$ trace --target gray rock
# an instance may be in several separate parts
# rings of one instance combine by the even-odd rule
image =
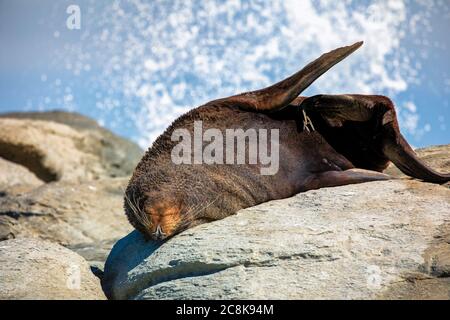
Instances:
[[[99,241],[84,243],[79,243],[70,245],[66,245],[66,247],[77,253],[89,262],[91,268],[95,275],[101,279],[103,276],[103,271],[105,262],[113,246],[119,237],[114,237],[108,239]]]
[[[123,190],[128,180],[127,178],[106,178],[101,180],[79,183],[62,181],[47,184],[19,195],[6,195],[0,198],[0,240],[15,238],[33,237],[47,240],[70,247],[97,265],[101,265],[105,261],[107,253],[115,241],[132,230],[123,211]]]
[[[11,299],[106,299],[101,289],[100,282],[92,273],[88,264],[81,256],[59,245],[36,239],[14,239],[0,242],[0,300]]]
[[[98,126],[95,121],[75,113],[71,113],[62,112],[20,113],[3,114],[0,118],[0,157],[26,167],[40,179],[46,182],[64,180],[87,180],[108,177],[121,177],[130,175],[143,154],[142,150],[135,144],[119,137],[107,130]]]
[[[119,137],[98,125],[95,121],[75,113],[60,112],[0,114],[0,241],[7,240],[0,243],[0,299],[89,299],[104,298],[98,279],[93,275],[101,276],[104,262],[113,244],[117,239],[132,230],[123,212],[123,190],[133,169],[143,152],[137,145]],[[83,267],[82,276],[88,280],[88,287],[83,287],[79,290],[70,290],[65,287],[65,268],[73,264]],[[57,244],[51,245],[38,239],[49,240]],[[71,248],[74,252],[56,245],[58,244]],[[75,252],[85,257],[90,265]]]
[[[21,186],[27,187],[28,190],[41,185],[45,183],[39,179],[30,171],[25,167],[6,160],[0,157],[0,192],[4,193],[10,189],[16,189]]]
[[[102,284],[107,296],[113,299],[356,299],[391,298],[449,298],[449,258],[450,190],[445,187],[406,179],[367,183],[309,191],[288,199],[273,201],[240,211],[235,215],[222,220],[198,226],[174,237],[161,245],[146,241],[135,231],[119,241],[109,255]]]
[[[129,176],[142,155],[142,150],[135,144],[119,137],[101,127],[93,120],[76,113],[55,111],[49,112],[11,113],[0,115],[0,241],[14,238],[33,237],[51,241],[71,248],[85,257],[95,266],[101,268],[112,245],[117,239],[130,232],[131,228],[123,212],[123,190],[126,186]]]

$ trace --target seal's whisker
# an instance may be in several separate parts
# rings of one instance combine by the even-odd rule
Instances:
[[[192,215],[193,215],[193,213],[197,211],[202,205],[201,203],[200,203],[196,205],[191,208],[186,214],[187,216]]]
[[[137,209],[133,204],[129,198],[125,189],[122,186],[122,190],[124,194],[125,198],[126,201],[135,215],[137,214]]]
[[[127,195],[125,195],[125,198],[134,216],[138,223],[147,228],[148,227],[146,222],[144,221],[143,220],[137,209]]]
[[[220,195],[220,193],[216,198],[208,203],[204,206],[197,210],[196,211],[193,215],[194,216],[198,214],[200,212],[205,210],[209,207],[215,202],[219,199]]]
[[[195,215],[193,213],[197,211],[202,205],[201,203],[198,204],[190,208],[184,215],[187,217]]]
[[[192,206],[189,206],[187,211],[186,211],[184,215],[187,216],[189,216],[190,213],[201,205],[201,203],[198,199],[196,195],[193,196],[196,198],[197,202],[197,204]]]
[[[136,200],[135,193],[133,193],[133,201],[131,200],[126,191],[124,191],[125,199],[138,222],[147,228],[150,228],[151,224],[144,212],[139,208],[138,201]],[[137,199],[140,200],[140,199],[141,198]]]
[[[140,209],[140,207],[138,204],[141,199],[141,198],[136,199],[133,193],[133,197],[135,204],[135,206],[137,206],[138,213],[140,216],[146,227],[149,228],[151,227],[151,222],[148,217],[144,210],[142,209]]]
[[[132,211],[136,216],[137,214],[137,210],[125,192],[125,197],[126,201],[130,207]]]
[[[193,206],[189,207],[188,211],[185,214],[185,216],[189,216],[192,212],[196,211],[197,209],[201,207],[202,204],[199,200],[199,203]]]

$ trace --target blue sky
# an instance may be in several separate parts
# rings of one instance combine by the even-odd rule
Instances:
[[[259,1],[98,1],[0,0],[0,111],[44,110],[61,109],[76,111],[94,118],[106,127],[121,135],[132,139],[145,148],[176,117],[187,110],[213,99],[266,86],[291,74],[325,51],[360,40],[366,41],[363,48],[320,78],[303,94],[330,93],[368,93],[389,95],[397,105],[402,130],[413,146],[450,143],[450,72],[449,54],[450,50],[450,5],[448,1],[321,1],[317,0]],[[66,8],[71,4],[79,5],[81,12],[81,30],[69,30],[66,26]]]

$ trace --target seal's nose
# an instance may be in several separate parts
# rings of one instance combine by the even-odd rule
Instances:
[[[153,235],[156,240],[160,240],[164,239],[165,235],[165,234],[162,230],[160,225],[158,225],[154,233],[153,234]]]

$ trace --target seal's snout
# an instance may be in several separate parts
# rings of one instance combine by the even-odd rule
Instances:
[[[154,240],[163,240],[175,234],[179,226],[181,219],[181,208],[174,199],[166,199],[156,198],[154,195],[149,197],[144,210],[148,218],[149,224],[147,231],[148,235]]]
[[[159,224],[156,228],[156,231],[152,233],[152,238],[155,240],[162,240],[166,238],[167,236],[163,231],[160,225]]]

